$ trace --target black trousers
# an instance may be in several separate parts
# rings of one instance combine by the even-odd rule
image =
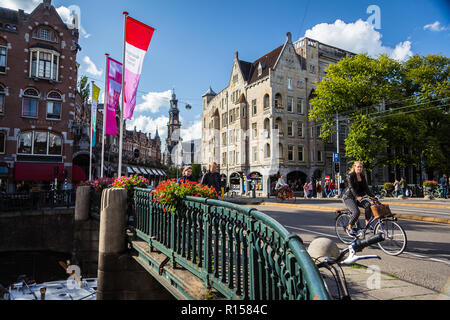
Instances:
[[[352,213],[350,221],[350,225],[354,225],[357,221],[360,215],[360,211],[359,207],[364,208],[365,210],[365,214],[366,220],[369,220],[372,216],[371,205],[370,201],[366,200],[359,201],[355,199],[347,198],[342,200],[343,201],[345,205],[351,212]]]

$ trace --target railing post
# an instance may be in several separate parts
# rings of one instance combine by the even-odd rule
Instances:
[[[210,287],[210,281],[209,277],[212,272],[212,268],[210,255],[211,249],[211,224],[210,207],[207,203],[207,201],[204,202],[206,203],[201,205],[202,209],[203,220],[205,233],[204,236],[204,263],[205,269],[207,274],[204,280],[205,286]]]
[[[75,209],[75,221],[85,221],[89,219],[90,201],[90,187],[88,186],[82,186],[78,187],[76,192]]]
[[[257,284],[255,271],[256,266],[255,259],[256,259],[255,254],[254,255],[256,249],[255,246],[255,219],[249,215],[248,220],[249,231],[249,235],[247,238],[249,242],[248,244],[249,252],[249,271],[250,277],[249,282],[250,296],[250,300],[255,300],[256,294],[256,288]]]

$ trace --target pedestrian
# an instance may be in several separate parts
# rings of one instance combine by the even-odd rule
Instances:
[[[304,185],[303,184],[304,198],[307,199],[308,199],[308,184],[306,181]]]
[[[330,196],[333,197],[334,197],[335,193],[335,187],[333,179],[331,179],[328,187],[329,188],[328,191],[328,197],[327,195],[328,199]]]
[[[395,194],[396,198],[398,198],[400,191],[400,182],[397,180],[399,179],[395,179],[394,186]]]
[[[183,182],[196,182],[192,175],[192,168],[191,166],[187,166],[183,169],[182,174],[182,176],[178,179],[177,183],[179,184]]]
[[[217,164],[218,163],[214,162],[209,165],[209,170],[206,172],[202,178],[201,183],[203,185],[214,188],[214,190],[217,194],[217,195],[221,194],[222,184],[221,177],[217,170]]]
[[[322,198],[322,194],[323,190],[322,188],[321,181],[319,181],[316,186],[317,197],[318,199]]]
[[[311,180],[308,184],[308,198],[312,198],[313,194],[313,181]]]
[[[325,197],[327,197],[328,199],[329,187],[330,182],[328,179],[325,183],[324,188]]]
[[[449,179],[448,179],[446,174],[443,174],[443,175],[440,180],[441,187],[442,191],[442,198],[445,199],[447,198],[447,194],[449,185]]]
[[[399,184],[401,191],[403,197],[406,197],[406,188],[407,184],[404,178],[405,177],[402,177],[399,183]]]
[[[344,180],[345,179],[340,178],[342,179],[340,183],[339,193],[339,197],[342,197],[344,191],[346,187]]]

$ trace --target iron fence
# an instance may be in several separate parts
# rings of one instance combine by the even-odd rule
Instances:
[[[21,193],[4,193],[0,194],[0,212],[7,212],[31,210],[49,209],[58,208],[69,208],[75,206],[75,191],[57,190],[59,191],[45,191]]]
[[[228,299],[243,300],[295,300],[330,299],[314,262],[306,251],[302,241],[298,235],[290,233],[274,219],[256,210],[216,200],[188,197],[172,209],[156,201],[147,189],[135,189],[135,226],[136,236],[148,243],[151,250],[157,250],[165,254],[173,266],[182,266],[204,281],[205,286],[215,288]]]

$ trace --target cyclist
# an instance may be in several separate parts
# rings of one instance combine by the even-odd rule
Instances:
[[[285,188],[289,188],[289,185],[286,183],[284,179],[284,175],[280,175],[280,177],[277,182],[275,188],[276,192],[277,192]]]
[[[370,190],[369,190],[367,181],[363,172],[363,165],[360,161],[356,161],[346,176],[347,184],[347,188],[344,193],[343,197],[343,201],[346,207],[351,211],[352,215],[348,227],[348,231],[350,235],[360,237],[364,236],[364,230],[359,230],[357,234],[354,233],[353,226],[358,220],[360,213],[359,207],[365,208],[365,213],[366,227],[372,215],[371,206],[371,202],[362,198],[367,195],[373,198],[374,197]]]

